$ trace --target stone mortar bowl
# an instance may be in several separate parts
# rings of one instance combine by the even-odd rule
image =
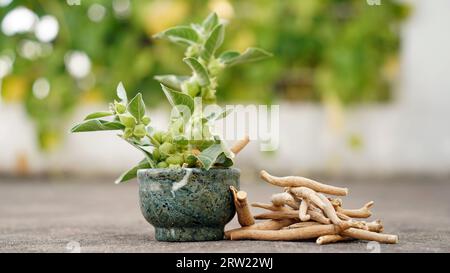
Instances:
[[[141,210],[146,220],[155,227],[155,236],[158,241],[199,241],[222,240],[224,235],[224,226],[233,218],[235,211],[233,200],[229,187],[233,186],[239,188],[240,170],[233,168],[213,168],[208,170],[193,168],[180,168],[176,169],[142,169],[138,171],[139,193]]]

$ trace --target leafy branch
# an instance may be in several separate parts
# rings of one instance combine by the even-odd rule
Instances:
[[[72,128],[72,132],[80,132],[114,130],[121,131],[118,135],[144,154],[144,158],[137,165],[124,173],[117,179],[116,183],[124,182],[136,177],[137,171],[144,168],[167,168],[194,167],[208,169],[215,167],[229,167],[233,165],[233,159],[234,155],[220,137],[212,134],[210,124],[218,119],[225,118],[229,111],[213,113],[204,118],[200,102],[211,103],[216,101],[217,78],[222,69],[239,64],[261,60],[271,56],[269,52],[256,48],[250,48],[241,54],[235,51],[227,51],[217,56],[217,51],[222,45],[225,35],[225,27],[220,21],[216,14],[212,13],[200,24],[193,24],[189,26],[175,26],[155,35],[155,38],[164,38],[186,47],[185,57],[183,61],[192,71],[192,75],[159,75],[154,78],[161,83],[162,89],[172,107],[177,110],[172,113],[167,131],[155,131],[150,125],[151,120],[146,114],[146,107],[141,93],[129,100],[123,84],[119,83],[116,91],[118,100],[111,104],[109,111],[103,111],[90,114],[79,124]]]

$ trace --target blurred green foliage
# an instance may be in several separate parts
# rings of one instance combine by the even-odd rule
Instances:
[[[0,8],[0,20],[17,6],[25,6],[41,17],[48,14],[55,16],[59,24],[58,36],[50,43],[40,43],[32,32],[8,36],[0,31],[0,55],[14,53],[13,71],[3,79],[2,97],[5,102],[23,101],[30,116],[36,122],[41,146],[47,149],[56,147],[63,127],[74,106],[80,103],[112,100],[115,95],[115,87],[119,81],[123,81],[127,89],[133,92],[142,92],[147,105],[156,105],[163,100],[157,81],[153,80],[153,76],[159,74],[189,74],[189,68],[179,64],[184,50],[167,42],[151,39],[152,35],[170,26],[200,20],[213,9],[222,17],[232,19],[227,26],[227,36],[223,48],[235,48],[241,51],[253,44],[273,52],[275,57],[268,61],[247,67],[243,66],[228,70],[220,79],[219,101],[252,101],[267,102],[277,98],[292,100],[322,101],[328,96],[336,97],[344,104],[359,102],[387,101],[391,96],[390,87],[396,73],[399,44],[399,24],[408,14],[408,7],[395,1],[384,1],[378,6],[371,6],[362,0],[285,0],[281,1],[265,0],[155,0],[151,1],[137,0],[79,0],[80,5],[68,5],[77,1],[14,0],[9,5]],[[76,78],[69,75],[64,61],[68,53],[75,50],[86,53],[92,63],[88,77]],[[44,53],[32,59],[22,57],[19,48],[25,40],[36,42]],[[48,79],[51,88],[47,97],[38,99],[31,90],[35,80],[43,77]]]

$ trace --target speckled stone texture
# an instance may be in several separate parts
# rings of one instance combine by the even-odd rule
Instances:
[[[206,241],[223,239],[224,227],[234,216],[235,210],[231,193],[228,187],[233,186],[239,189],[239,182],[240,170],[231,168],[215,168],[208,170],[185,168],[181,169],[146,169],[138,171],[140,206],[145,219],[155,227],[155,236],[158,241]]]

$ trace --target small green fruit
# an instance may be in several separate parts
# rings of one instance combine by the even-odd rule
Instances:
[[[152,155],[153,153],[153,159],[157,161],[160,161],[158,160],[162,157],[161,156],[160,152],[158,148],[156,148],[154,149]]]
[[[184,162],[188,164],[189,167],[194,166],[196,164],[197,160],[196,156],[192,155],[194,154],[189,153],[185,153],[184,156]]]
[[[184,161],[182,156],[180,155],[171,155],[173,156],[169,156],[166,160],[166,164],[167,163],[170,165],[174,164],[178,164],[179,165],[183,163],[183,161]]]
[[[136,124],[135,118],[132,116],[128,114],[121,114],[123,115],[119,115],[120,122],[126,127],[129,128],[134,128],[134,127]]]
[[[157,165],[158,168],[167,168],[169,166],[166,162],[162,161],[163,162],[159,162]]]
[[[169,133],[165,133],[162,138],[162,142],[169,142],[169,143],[173,141],[172,135]]]
[[[151,121],[151,120],[148,116],[144,116],[142,119],[142,123],[145,125],[148,125]]]
[[[168,142],[164,142],[159,148],[159,149],[162,154],[167,154],[165,155],[171,154],[173,153],[175,149],[174,145]]]
[[[144,137],[146,134],[146,132],[145,125],[141,124],[137,125],[136,125],[134,129],[133,134],[135,137],[140,138]]]
[[[133,134],[133,129],[131,128],[126,128],[124,131],[123,137],[126,139],[130,138]]]
[[[154,133],[153,136],[154,139],[161,144],[163,141],[164,132],[160,131],[158,131]]]
[[[122,114],[126,112],[126,106],[124,104],[117,102],[114,103],[114,107],[115,111],[119,114]]]
[[[188,140],[182,135],[176,135],[173,140],[175,144],[182,146],[186,146],[188,144]]]

